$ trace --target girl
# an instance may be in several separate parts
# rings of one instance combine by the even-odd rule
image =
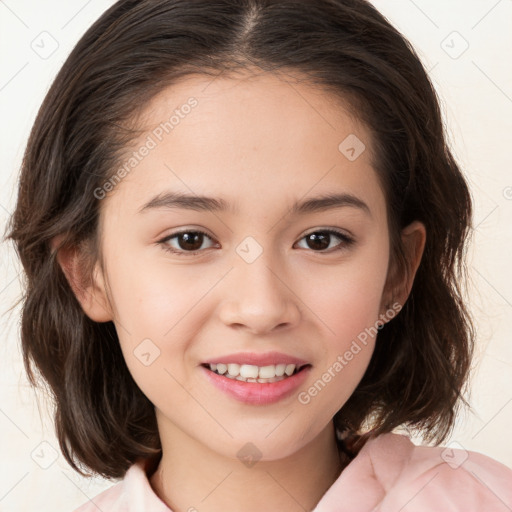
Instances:
[[[450,431],[467,382],[474,340],[473,324],[460,294],[465,270],[463,258],[473,211],[468,186],[447,146],[436,93],[411,45],[366,0],[121,0],[106,12],[81,39],[61,69],[38,114],[24,158],[18,200],[10,230],[28,278],[21,331],[25,368],[34,386],[33,363],[56,395],[56,430],[62,452],[74,469],[123,480],[82,505],[77,511],[249,511],[272,510],[343,511],[512,510],[512,471],[485,455],[439,446]],[[416,446],[398,428],[418,433],[438,446]]]

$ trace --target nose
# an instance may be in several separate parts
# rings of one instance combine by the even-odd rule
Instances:
[[[264,256],[265,251],[257,260],[249,264],[243,261],[238,262],[226,282],[223,291],[229,298],[221,303],[220,318],[226,325],[239,328],[243,327],[255,334],[262,334],[278,329],[294,327],[300,319],[299,298],[293,290],[293,283],[287,282],[287,274],[269,265],[270,261]]]

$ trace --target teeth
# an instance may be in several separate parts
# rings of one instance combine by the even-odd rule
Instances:
[[[228,374],[234,377],[238,375],[239,375],[240,367],[240,365],[236,364],[228,364],[227,366]]]
[[[279,364],[274,368],[276,368],[275,372],[276,376],[283,376],[287,365],[285,364]]]
[[[276,376],[276,372],[275,365],[270,365],[268,366],[260,367],[259,370],[258,374],[259,378],[272,378]]]
[[[240,371],[239,369],[240,376],[246,379],[250,378],[253,379],[258,378],[259,374],[261,371],[257,366],[244,364],[240,366]],[[261,374],[260,377],[264,377]]]
[[[230,363],[228,364],[218,363],[209,365],[210,370],[226,377],[249,382],[274,382],[281,379],[285,376],[291,376],[295,371],[297,366],[294,364],[281,364],[259,367],[255,365]]]
[[[291,364],[290,365],[286,365],[285,370],[286,375],[291,376],[295,370],[295,365]]]

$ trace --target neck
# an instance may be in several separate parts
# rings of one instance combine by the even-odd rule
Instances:
[[[161,434],[163,453],[160,463],[150,479],[150,483],[155,493],[175,512],[201,511],[206,512],[233,512],[242,509],[246,512],[254,512],[264,510],[311,511],[338,477],[349,461],[346,456],[338,451],[333,422],[310,443],[289,456],[278,460],[265,461],[259,460],[253,465],[243,463],[239,460],[225,457],[192,439],[178,429],[172,431],[172,441]]]

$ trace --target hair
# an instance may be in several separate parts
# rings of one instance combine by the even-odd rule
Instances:
[[[256,69],[295,77],[340,99],[372,135],[372,164],[385,193],[390,241],[390,257],[398,277],[410,272],[399,231],[415,219],[423,222],[427,232],[425,248],[410,294],[399,315],[381,327],[371,361],[354,393],[333,418],[336,429],[345,433],[345,448],[353,457],[367,439],[403,427],[419,432],[426,441],[439,443],[450,433],[467,387],[474,341],[474,328],[460,290],[466,279],[465,251],[473,208],[468,186],[447,144],[437,94],[412,45],[367,0],[120,0],[107,10],[79,40],[57,75],[42,104],[30,134],[22,163],[16,208],[10,220],[7,238],[12,239],[26,274],[20,332],[25,369],[33,386],[38,385],[31,367],[34,363],[55,398],[55,427],[62,453],[74,469],[83,475],[78,463],[106,478],[120,478],[137,459],[162,453],[153,403],[139,390],[124,361],[113,322],[95,323],[84,312],[58,262],[50,241],[59,234],[64,237],[59,247],[79,248],[84,257],[84,275],[90,275],[93,263],[101,260],[99,224],[100,201],[93,192],[115,174],[123,150],[136,132],[134,121],[154,95],[188,75],[215,76]]]

